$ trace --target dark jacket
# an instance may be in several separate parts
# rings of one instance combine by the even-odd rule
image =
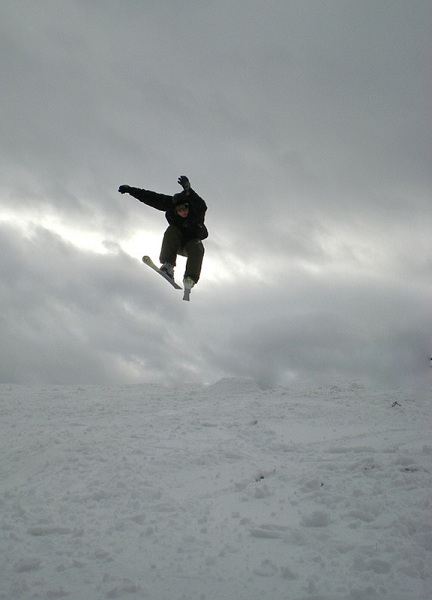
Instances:
[[[128,193],[145,204],[158,210],[165,211],[165,217],[170,225],[174,225],[181,230],[182,234],[183,243],[195,238],[202,240],[208,238],[208,232],[204,222],[207,207],[205,202],[194,190],[190,189],[188,193],[184,192],[175,195],[175,197],[137,188],[130,187]],[[186,218],[179,216],[175,209],[174,202],[179,203],[184,197],[184,203],[189,204],[189,212]]]

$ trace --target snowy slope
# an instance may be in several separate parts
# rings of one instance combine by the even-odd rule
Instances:
[[[188,386],[176,389],[153,385],[106,387],[0,387],[0,450],[1,566],[0,599],[67,598],[93,600],[109,598],[169,600],[346,600],[430,600],[432,596],[432,522],[431,518],[432,450],[430,397],[404,391],[390,392],[369,391],[356,384],[319,388],[261,390],[251,381],[224,380],[210,387]]]

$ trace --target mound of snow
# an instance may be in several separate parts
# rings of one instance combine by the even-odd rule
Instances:
[[[223,598],[242,600],[374,600],[427,600],[431,598],[432,526],[430,518],[431,476],[431,413],[429,403],[408,392],[371,392],[357,386],[295,390],[283,389],[262,391],[251,380],[223,380],[212,386],[184,386],[180,389],[157,386],[77,387],[44,387],[0,386],[1,566],[0,599],[27,600],[38,598],[216,600]]]

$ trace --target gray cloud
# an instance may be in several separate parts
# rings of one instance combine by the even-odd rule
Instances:
[[[0,284],[2,349],[0,381],[43,383],[212,380],[224,374],[254,375],[267,384],[298,378],[356,377],[389,384],[419,377],[430,353],[431,247],[430,172],[430,7],[426,1],[388,2],[270,2],[202,3],[83,2],[5,1],[1,8],[0,67],[2,72],[0,172],[2,280]],[[116,193],[122,182],[166,193],[177,192],[177,176],[188,173],[196,190],[207,200],[209,233],[204,274],[189,306],[138,262],[164,230],[164,215]],[[87,250],[83,240],[105,243],[104,255]],[[139,233],[142,244],[133,257],[124,248]]]

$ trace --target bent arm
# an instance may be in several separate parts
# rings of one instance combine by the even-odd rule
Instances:
[[[192,189],[190,189],[187,194],[187,200],[192,206],[196,215],[200,218],[204,219],[204,216],[207,210],[207,206],[204,200]]]

